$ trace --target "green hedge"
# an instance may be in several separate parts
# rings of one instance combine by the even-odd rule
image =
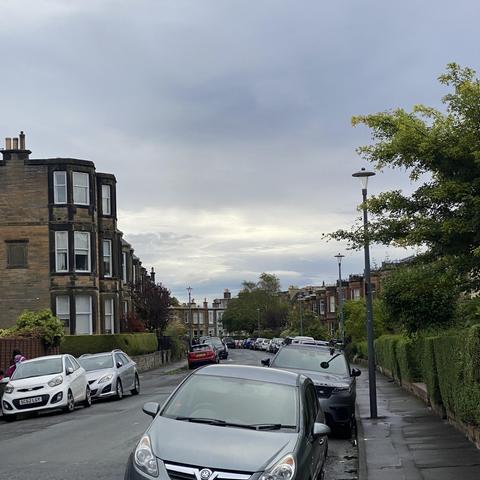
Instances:
[[[396,355],[401,381],[414,382],[422,381],[422,369],[421,356],[423,345],[423,339],[416,339],[405,337],[401,337],[396,344]]]
[[[401,376],[399,364],[396,351],[397,349],[397,344],[403,337],[400,335],[384,335],[375,340],[375,353],[377,365],[381,366],[389,370],[394,378],[401,381]]]
[[[432,403],[439,406],[442,405],[442,399],[440,391],[437,368],[437,364],[435,359],[434,344],[436,337],[428,337],[423,339],[423,348],[421,354],[421,364],[422,378],[427,387],[428,394]]]
[[[60,347],[61,353],[68,353],[78,357],[82,354],[87,353],[97,353],[116,349],[120,349],[131,355],[140,355],[157,351],[158,343],[156,335],[152,333],[134,333],[132,334],[94,335],[65,336]]]

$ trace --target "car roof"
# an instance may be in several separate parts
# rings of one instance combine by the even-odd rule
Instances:
[[[281,349],[297,349],[310,350],[325,351],[329,351],[333,349],[335,353],[339,353],[344,354],[344,351],[336,348],[325,345],[309,344],[305,344],[299,343],[297,344],[292,344],[286,345]]]
[[[95,357],[98,356],[111,355],[114,353],[124,353],[123,351],[116,349],[116,350],[105,352],[100,352],[91,354],[89,353],[81,355],[79,358]]]
[[[53,359],[62,359],[66,354],[58,354],[56,355],[50,355],[38,357],[32,359],[28,359],[21,362],[22,363],[27,363],[34,362],[38,360]]]
[[[286,370],[282,370],[257,366],[233,365],[227,365],[221,364],[219,365],[212,365],[206,366],[196,371],[191,375],[196,375],[217,376],[261,381],[271,383],[275,383],[294,386],[297,386],[298,384],[304,376],[300,374],[292,372]]]

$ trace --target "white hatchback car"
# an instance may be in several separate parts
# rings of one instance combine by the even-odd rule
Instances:
[[[76,404],[81,403],[86,407],[91,406],[91,397],[85,371],[80,365],[75,358],[67,354],[40,357],[20,363],[13,374],[5,388],[2,400],[2,412],[6,420],[14,420],[18,414],[44,410],[61,408],[66,412],[73,412]]]

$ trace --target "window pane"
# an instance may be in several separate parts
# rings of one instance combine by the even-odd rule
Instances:
[[[73,174],[73,180],[74,186],[78,186],[87,187],[89,186],[89,177],[87,173],[75,172]]]
[[[70,305],[69,296],[57,296],[56,299],[56,310],[57,316],[62,315],[69,315],[70,313]]]
[[[76,305],[76,309],[77,313],[91,313],[90,307],[91,308],[90,296],[76,296],[75,299]]]
[[[88,174],[84,173],[74,172],[73,174],[74,196],[74,203],[78,204],[87,205],[89,204],[89,178]]]
[[[75,296],[76,310],[76,334],[91,334],[91,297],[89,296]]]
[[[110,215],[111,213],[111,189],[110,185],[102,185],[102,213],[106,215]]]
[[[74,233],[75,237],[75,250],[88,250],[89,244],[89,233],[87,232],[76,232]]]
[[[106,299],[105,302],[105,313],[106,315],[110,315],[112,314],[113,300],[111,299]]]
[[[68,249],[68,232],[57,232],[55,233],[56,237],[56,246],[57,250],[62,249]]]
[[[79,334],[90,334],[90,315],[88,314],[77,314],[76,317],[76,333]]]
[[[20,242],[18,243],[7,243],[7,267],[27,267],[27,242]]]
[[[103,252],[104,256],[110,255],[111,253],[111,241],[109,240],[104,240],[103,243]]]
[[[89,244],[90,234],[87,232],[74,232],[75,246],[75,269],[78,271],[90,271],[90,251]]]
[[[83,254],[75,254],[75,266],[77,271],[89,271],[88,258],[88,256]]]
[[[67,193],[66,176],[66,172],[61,171],[54,172],[54,203],[67,203]]]

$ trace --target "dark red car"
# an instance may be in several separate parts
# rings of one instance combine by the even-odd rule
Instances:
[[[207,344],[201,344],[197,345],[193,345],[188,353],[188,366],[190,370],[198,366],[205,364],[213,363],[214,364],[219,363],[219,359],[218,354],[211,345]]]

